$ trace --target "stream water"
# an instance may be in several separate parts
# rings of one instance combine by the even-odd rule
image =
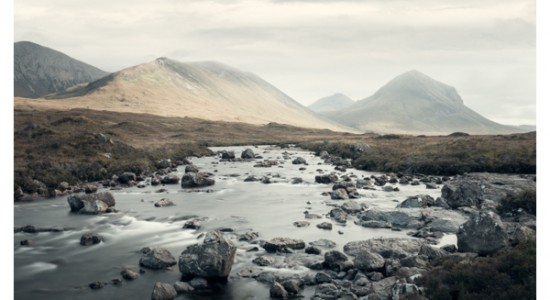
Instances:
[[[252,230],[258,232],[261,239],[268,240],[275,237],[286,237],[302,239],[307,243],[320,239],[328,239],[336,243],[336,249],[341,251],[344,244],[351,241],[382,237],[408,237],[407,230],[399,231],[365,228],[349,222],[344,227],[333,222],[334,228],[330,231],[318,229],[315,225],[331,219],[309,219],[311,226],[298,228],[292,224],[296,221],[304,221],[304,210],[324,216],[331,210],[331,205],[342,202],[320,194],[331,190],[331,185],[314,183],[320,169],[326,174],[334,171],[334,167],[324,163],[312,153],[293,148],[283,149],[260,146],[252,149],[264,159],[277,159],[281,164],[268,168],[253,167],[256,162],[222,162],[218,156],[189,159],[202,171],[215,173],[216,183],[210,192],[184,190],[178,185],[135,187],[112,191],[116,201],[117,213],[93,216],[70,214],[66,196],[29,203],[16,203],[14,209],[15,226],[55,227],[72,228],[63,232],[29,233],[16,233],[14,239],[14,285],[15,299],[149,299],[155,282],[175,283],[180,278],[177,265],[169,270],[160,271],[148,270],[134,281],[125,281],[119,286],[110,284],[99,290],[91,290],[87,284],[96,281],[109,281],[114,278],[121,278],[120,273],[125,268],[139,269],[140,249],[147,246],[167,248],[177,258],[185,247],[197,242],[199,234],[216,228],[233,228],[235,235],[228,235],[239,246],[228,284],[215,295],[206,297],[221,299],[269,299],[269,287],[254,280],[238,276],[238,271],[254,265],[250,262],[261,252],[246,252],[254,245],[236,240],[236,234]],[[358,190],[363,197],[355,200],[370,207],[393,208],[410,195],[428,194],[435,198],[441,195],[440,189],[429,190],[423,185],[414,186],[396,184],[401,191],[385,192],[379,187],[375,190]],[[99,233],[105,239],[102,243],[91,246],[80,246],[80,235],[89,232]],[[181,229],[187,216],[207,217],[199,230]],[[243,181],[248,175],[273,176],[271,184]],[[157,208],[152,204],[162,198],[168,198],[174,202],[175,206]],[[305,267],[296,266],[277,270],[292,273],[309,272]],[[346,174],[361,177],[377,174],[350,169]],[[291,160],[299,156],[305,158],[309,165],[292,165]],[[246,147],[224,147],[223,150],[233,150],[238,157]],[[442,244],[455,243],[454,234],[443,237]],[[301,177],[304,182],[300,184],[291,184],[293,177]],[[31,246],[20,246],[20,240],[32,240]],[[183,175],[185,167],[179,166],[178,177]],[[193,299],[189,296],[179,295],[178,299]],[[286,150],[291,159],[282,159]],[[161,188],[167,189],[162,193],[155,192]],[[306,289],[304,296],[312,291]],[[223,148],[212,148],[215,152]]]

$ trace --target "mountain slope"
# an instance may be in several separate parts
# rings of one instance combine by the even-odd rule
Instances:
[[[53,49],[47,48],[31,42],[22,41],[14,43],[14,93],[16,97],[38,98],[53,93],[62,91],[77,84],[89,82],[100,78],[107,75],[108,73],[85,63],[81,62]]]
[[[363,130],[384,133],[415,134],[447,134],[459,131],[474,134],[504,134],[522,131],[515,128],[502,125],[489,120],[464,105],[462,100],[455,88],[435,80],[417,71],[410,71],[396,77],[381,88],[374,95],[357,102],[349,107],[325,116],[344,124]]]
[[[346,108],[350,106],[356,102],[341,93],[336,93],[336,94],[319,99],[312,104],[307,107],[313,111],[318,113],[339,110]]]
[[[160,58],[155,61],[125,69],[83,86],[72,88],[62,93],[52,96],[47,100],[30,102],[23,99],[16,100],[17,105],[36,107],[40,106],[59,109],[84,108],[122,112],[146,113],[164,116],[182,117],[186,116],[203,119],[262,124],[273,122],[311,128],[325,128],[338,131],[356,131],[318,116],[286,95],[276,88],[259,77],[216,62],[205,62],[183,63],[166,58]]]

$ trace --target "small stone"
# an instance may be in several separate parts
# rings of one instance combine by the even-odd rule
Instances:
[[[118,286],[122,285],[122,281],[118,278],[115,278],[111,280],[111,283],[116,286]]]
[[[98,244],[102,241],[102,237],[99,235],[95,233],[89,233],[81,235],[80,244],[83,246],[88,246]]]
[[[139,278],[140,275],[136,272],[132,270],[128,269],[121,271],[121,277],[122,275],[123,279],[129,280],[133,280]]]
[[[166,283],[156,282],[153,291],[151,295],[151,300],[171,300],[176,298],[177,294],[176,290],[175,289],[171,284]]]
[[[317,228],[325,230],[332,230],[332,224],[328,222],[323,222],[321,223],[316,225],[317,227]]]
[[[180,294],[184,294],[191,293],[195,290],[194,289],[190,284],[186,282],[179,281],[175,283],[174,282],[174,287],[177,293]]]
[[[107,283],[98,281],[94,282],[93,282],[89,284],[89,286],[90,288],[95,290],[103,288],[103,287],[108,284]]]
[[[288,293],[283,286],[279,283],[278,282],[274,282],[270,289],[270,296],[271,298],[282,299],[287,299],[288,297]]]

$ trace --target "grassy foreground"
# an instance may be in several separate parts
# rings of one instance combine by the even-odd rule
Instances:
[[[390,135],[336,133],[328,130],[307,129],[272,123],[261,126],[240,123],[218,122],[189,118],[160,117],[153,115],[76,109],[67,111],[14,110],[14,191],[21,190],[26,193],[38,193],[43,196],[51,195],[61,182],[67,182],[72,185],[85,182],[102,180],[125,171],[130,171],[140,174],[147,174],[157,169],[157,162],[162,159],[178,160],[192,155],[197,156],[209,154],[208,146],[276,144],[297,144],[301,147],[318,152],[325,150],[332,154],[354,159],[354,166],[364,170],[453,175],[458,173],[478,171],[517,173],[536,173],[536,137],[535,133],[498,136],[455,136],[425,137]],[[352,150],[354,144],[368,144],[370,148],[359,154]]]

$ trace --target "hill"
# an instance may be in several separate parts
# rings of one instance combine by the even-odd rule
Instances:
[[[105,76],[109,73],[70,57],[58,51],[31,42],[23,41],[14,43],[14,94],[16,97],[37,98],[53,93],[59,92],[78,84],[90,82]]]

